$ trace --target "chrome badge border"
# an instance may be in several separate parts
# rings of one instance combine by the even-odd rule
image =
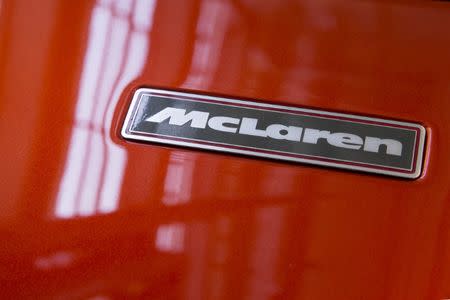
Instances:
[[[426,134],[425,128],[421,125],[416,123],[396,121],[379,118],[365,117],[357,115],[331,112],[326,110],[308,109],[281,105],[277,105],[244,100],[240,100],[221,97],[203,95],[194,93],[178,92],[168,90],[149,88],[140,88],[135,91],[124,122],[122,127],[121,134],[123,138],[138,141],[145,141],[201,149],[274,159],[278,160],[304,163],[314,165],[373,173],[413,179],[420,177],[422,170],[424,149]],[[323,158],[299,154],[300,157],[293,157],[283,153],[271,150],[255,149],[212,142],[199,141],[191,139],[179,137],[171,137],[153,133],[151,135],[130,131],[130,127],[133,122],[134,116],[137,108],[143,95],[155,95],[173,98],[181,100],[212,103],[227,106],[236,106],[260,110],[277,111],[289,114],[313,116],[319,118],[343,120],[352,123],[375,124],[382,127],[408,128],[405,130],[416,130],[415,149],[412,169],[409,171],[402,169],[397,170],[393,167],[385,167],[366,163],[343,161],[331,158]]]

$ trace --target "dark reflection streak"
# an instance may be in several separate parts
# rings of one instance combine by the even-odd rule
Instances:
[[[113,99],[114,87],[118,86],[121,77],[125,70],[125,68],[128,62],[128,55],[130,51],[131,45],[131,37],[134,27],[132,20],[133,13],[136,8],[136,0],[132,0],[131,6],[130,13],[127,17],[130,27],[126,34],[125,41],[126,48],[124,52],[122,60],[118,71],[116,77],[113,82],[112,87],[109,91],[107,98],[108,99],[103,112],[101,120],[98,124],[102,124],[101,129],[101,135],[102,143],[104,146],[102,149],[104,159],[102,164],[99,179],[100,177],[100,184],[97,185],[97,190],[95,194],[96,196],[97,202],[101,195],[100,194],[102,189],[104,185],[107,164],[110,158],[107,150],[107,146],[106,137],[108,133],[106,132],[104,124],[106,117],[107,112],[110,105]],[[113,16],[117,13],[116,8],[113,7]],[[97,209],[99,204],[97,203]]]
[[[105,73],[107,55],[106,53],[106,49],[109,49],[111,45],[111,38],[113,26],[111,26],[113,21],[113,17],[111,15],[108,19],[107,28],[107,37],[101,51],[102,51],[101,65],[99,74],[99,78],[97,80],[97,86],[96,90],[94,94],[93,101],[95,101],[94,109],[89,117],[90,121],[95,116],[98,110],[99,105],[100,87],[104,79]],[[86,154],[83,161],[80,176],[79,188],[77,188],[75,198],[74,198],[77,203],[77,208],[80,213],[82,211],[82,207],[81,202],[82,202],[81,195],[82,187],[87,184],[87,171],[89,164],[90,154],[92,150],[93,146],[94,131],[90,131],[87,142],[86,150]],[[107,146],[103,139],[103,150]],[[105,165],[105,159],[102,162],[102,169]],[[97,185],[101,187],[101,184]],[[101,180],[104,181],[103,177]]]

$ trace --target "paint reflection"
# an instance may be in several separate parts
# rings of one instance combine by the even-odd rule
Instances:
[[[148,33],[151,29],[152,19],[155,3],[150,0],[124,1],[111,1],[103,0],[98,1],[92,12],[88,43],[83,67],[72,135],[65,170],[60,186],[55,209],[55,216],[62,218],[71,218],[77,216],[90,216],[96,214],[109,213],[117,210],[127,157],[125,150],[111,141],[109,135],[113,113],[119,96],[125,85],[136,77],[142,70],[148,51]]]
[[[166,176],[164,182],[164,193],[162,201],[165,205],[176,205],[186,203],[191,199],[192,184],[194,179],[194,167],[196,163],[195,155],[187,155],[175,152],[170,155]]]
[[[174,224],[162,225],[158,227],[156,234],[155,245],[156,249],[160,251],[175,254],[184,252],[184,243],[185,225],[180,223],[176,223]]]
[[[75,259],[75,255],[73,253],[65,251],[61,251],[52,254],[48,256],[42,256],[35,259],[34,264],[36,269],[44,271],[48,271],[56,269],[61,269],[68,268],[73,263]]]
[[[209,87],[216,74],[219,62],[219,59],[225,36],[232,14],[232,7],[228,1],[218,0],[213,0],[209,1],[202,1],[196,28],[196,38],[190,71],[183,86],[196,86],[196,88],[205,88]]]

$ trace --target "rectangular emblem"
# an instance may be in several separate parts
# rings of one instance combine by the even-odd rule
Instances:
[[[407,178],[418,178],[421,173],[426,130],[419,124],[324,111],[277,105],[256,102],[155,89],[142,88],[135,92],[121,132],[122,136],[128,139],[226,152],[331,167],[383,174]]]

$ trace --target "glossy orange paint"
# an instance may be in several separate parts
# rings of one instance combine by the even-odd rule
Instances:
[[[34,298],[95,299],[139,298],[160,299],[450,299],[450,27],[450,3],[393,1],[246,1],[221,0],[199,1],[150,0],[46,1],[0,1],[0,239],[0,297],[7,299]],[[425,168],[422,177],[416,181],[150,144],[139,144],[123,140],[118,133],[134,90],[140,87],[157,87],[247,98],[262,101],[420,122],[427,128]]]

